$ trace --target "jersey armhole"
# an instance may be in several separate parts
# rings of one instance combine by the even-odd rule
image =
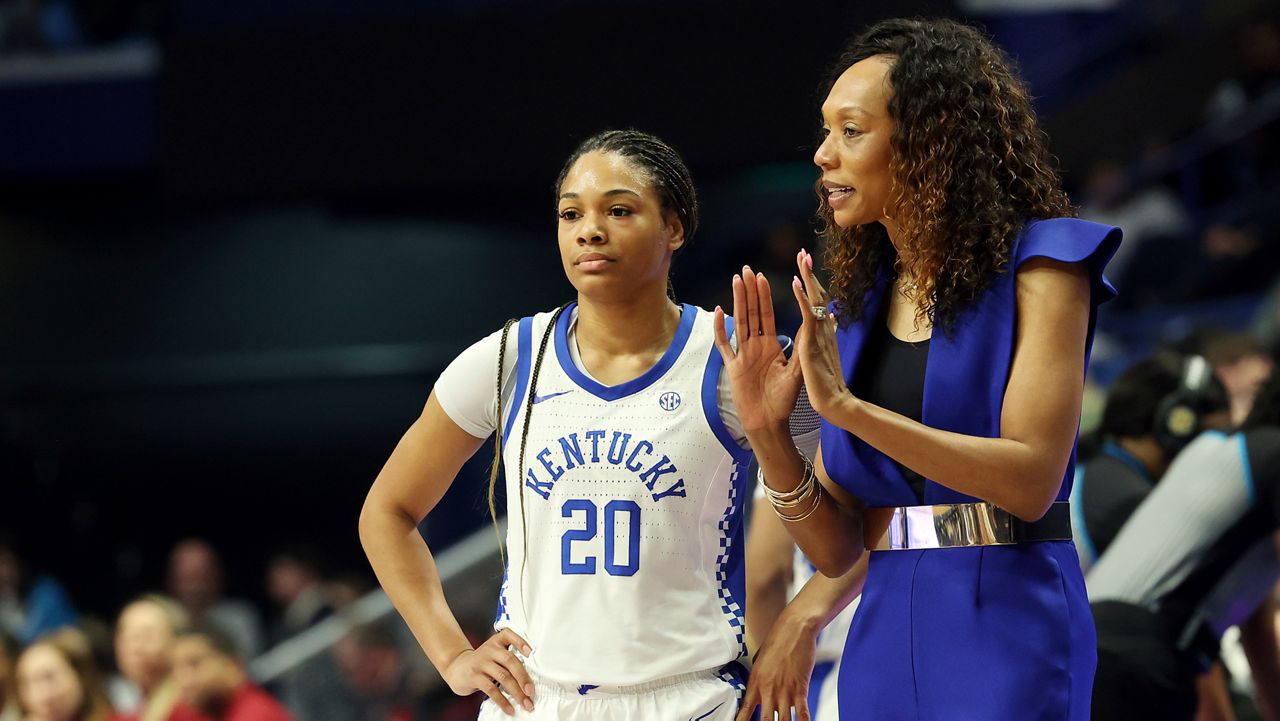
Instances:
[[[516,385],[503,427],[502,444],[504,450],[515,420],[524,401],[529,381],[531,360],[529,350],[532,343],[532,317],[525,317],[519,321],[517,331]]]

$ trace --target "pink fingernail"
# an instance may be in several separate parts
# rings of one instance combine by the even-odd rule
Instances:
[[[793,285],[798,288],[802,287],[802,283],[798,276],[793,276]]]
[[[806,263],[810,270],[811,269],[813,268],[813,260],[811,255],[806,254]]]

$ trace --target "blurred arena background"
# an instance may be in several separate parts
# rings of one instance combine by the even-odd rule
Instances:
[[[554,246],[552,183],[562,161],[581,138],[609,126],[637,127],[669,140],[690,163],[704,204],[702,231],[676,261],[674,283],[680,299],[708,307],[725,302],[731,273],[746,262],[784,279],[799,245],[813,246],[813,151],[821,75],[852,31],[883,16],[959,16],[983,25],[1020,64],[1082,217],[1122,226],[1126,241],[1109,272],[1122,297],[1102,309],[1084,423],[1095,420],[1099,390],[1133,361],[1164,345],[1198,350],[1226,341],[1276,352],[1280,321],[1280,6],[1243,0],[1001,0],[730,3],[484,0],[0,0],[0,570],[17,568],[24,581],[55,578],[82,624],[109,646],[111,626],[124,603],[148,590],[208,597],[218,582],[246,621],[251,669],[304,720],[391,717],[355,703],[361,716],[334,716],[329,674],[408,718],[466,717],[379,600],[355,533],[365,490],[450,358],[506,319],[554,306],[571,297]],[[451,595],[482,636],[501,572],[483,501],[483,451],[422,529],[434,549],[454,548]],[[353,633],[341,614],[270,658],[257,656],[344,607],[362,614]],[[395,682],[361,686],[384,662],[369,650],[387,650]]]

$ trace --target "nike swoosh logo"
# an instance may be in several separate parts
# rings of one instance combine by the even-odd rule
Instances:
[[[536,394],[533,399],[533,404],[538,404],[550,399],[567,394],[572,392],[572,389],[564,391],[551,393],[540,396]]]
[[[723,704],[723,702],[702,715],[692,719],[689,721],[699,721],[702,719],[704,719],[717,711]]]

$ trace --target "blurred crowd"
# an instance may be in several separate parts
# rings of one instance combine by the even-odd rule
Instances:
[[[420,718],[475,718],[477,699],[440,701],[440,689],[416,643],[397,617],[362,623],[344,621],[347,613],[375,584],[365,577],[328,577],[306,546],[280,549],[268,561],[264,591],[274,610],[265,616],[255,603],[224,594],[223,563],[214,542],[195,538],[181,540],[170,550],[165,592],[140,594],[109,620],[82,613],[59,580],[30,567],[19,540],[0,537],[0,721],[284,721],[407,721]],[[1134,472],[1109,486],[1097,480],[1086,487],[1115,492],[1079,501],[1093,512],[1086,564],[1099,557],[1171,465],[1179,449],[1165,442],[1162,426],[1170,397],[1184,398],[1188,358],[1203,358],[1214,378],[1193,397],[1194,433],[1209,429],[1231,430],[1245,420],[1261,387],[1274,375],[1280,340],[1280,178],[1280,20],[1260,16],[1239,26],[1234,69],[1205,101],[1202,121],[1179,136],[1138,139],[1139,157],[1099,159],[1074,193],[1084,218],[1122,227],[1126,238],[1108,271],[1121,295],[1103,311],[1103,326],[1109,313],[1181,313],[1194,304],[1229,298],[1247,298],[1247,322],[1223,327],[1159,327],[1152,338],[1137,339],[1130,326],[1100,327],[1099,348],[1114,347],[1125,370],[1109,388],[1095,387],[1100,412],[1085,418],[1080,468],[1110,480]],[[77,46],[85,35],[115,39],[152,31],[159,13],[159,2],[122,3],[128,17],[94,12],[102,3],[0,0],[0,49],[7,52]],[[772,277],[788,277],[797,250],[815,241],[808,219],[799,217],[759,227],[759,235],[732,252]],[[341,622],[335,641],[312,653],[301,649],[289,671],[255,679],[251,661],[287,647],[298,635],[329,621]],[[1236,663],[1230,634],[1220,671],[1230,678],[1237,718],[1250,718],[1248,665]],[[719,265],[676,268],[712,298],[727,291]],[[791,298],[778,294],[779,326],[794,329],[799,320]],[[1128,459],[1108,470],[1108,459]]]
[[[362,578],[323,578],[318,561],[304,549],[281,549],[269,559],[265,586],[276,612],[265,619],[251,602],[223,595],[221,558],[210,542],[192,538],[177,543],[170,553],[165,593],[145,593],[123,606],[113,623],[79,612],[59,580],[27,568],[14,541],[0,539],[0,721],[313,721],[407,721],[424,716],[421,704],[429,695],[416,646],[398,619],[342,624],[337,642],[317,653],[299,653],[292,670],[274,675],[264,687],[251,678],[249,661],[348,609],[372,587]]]

